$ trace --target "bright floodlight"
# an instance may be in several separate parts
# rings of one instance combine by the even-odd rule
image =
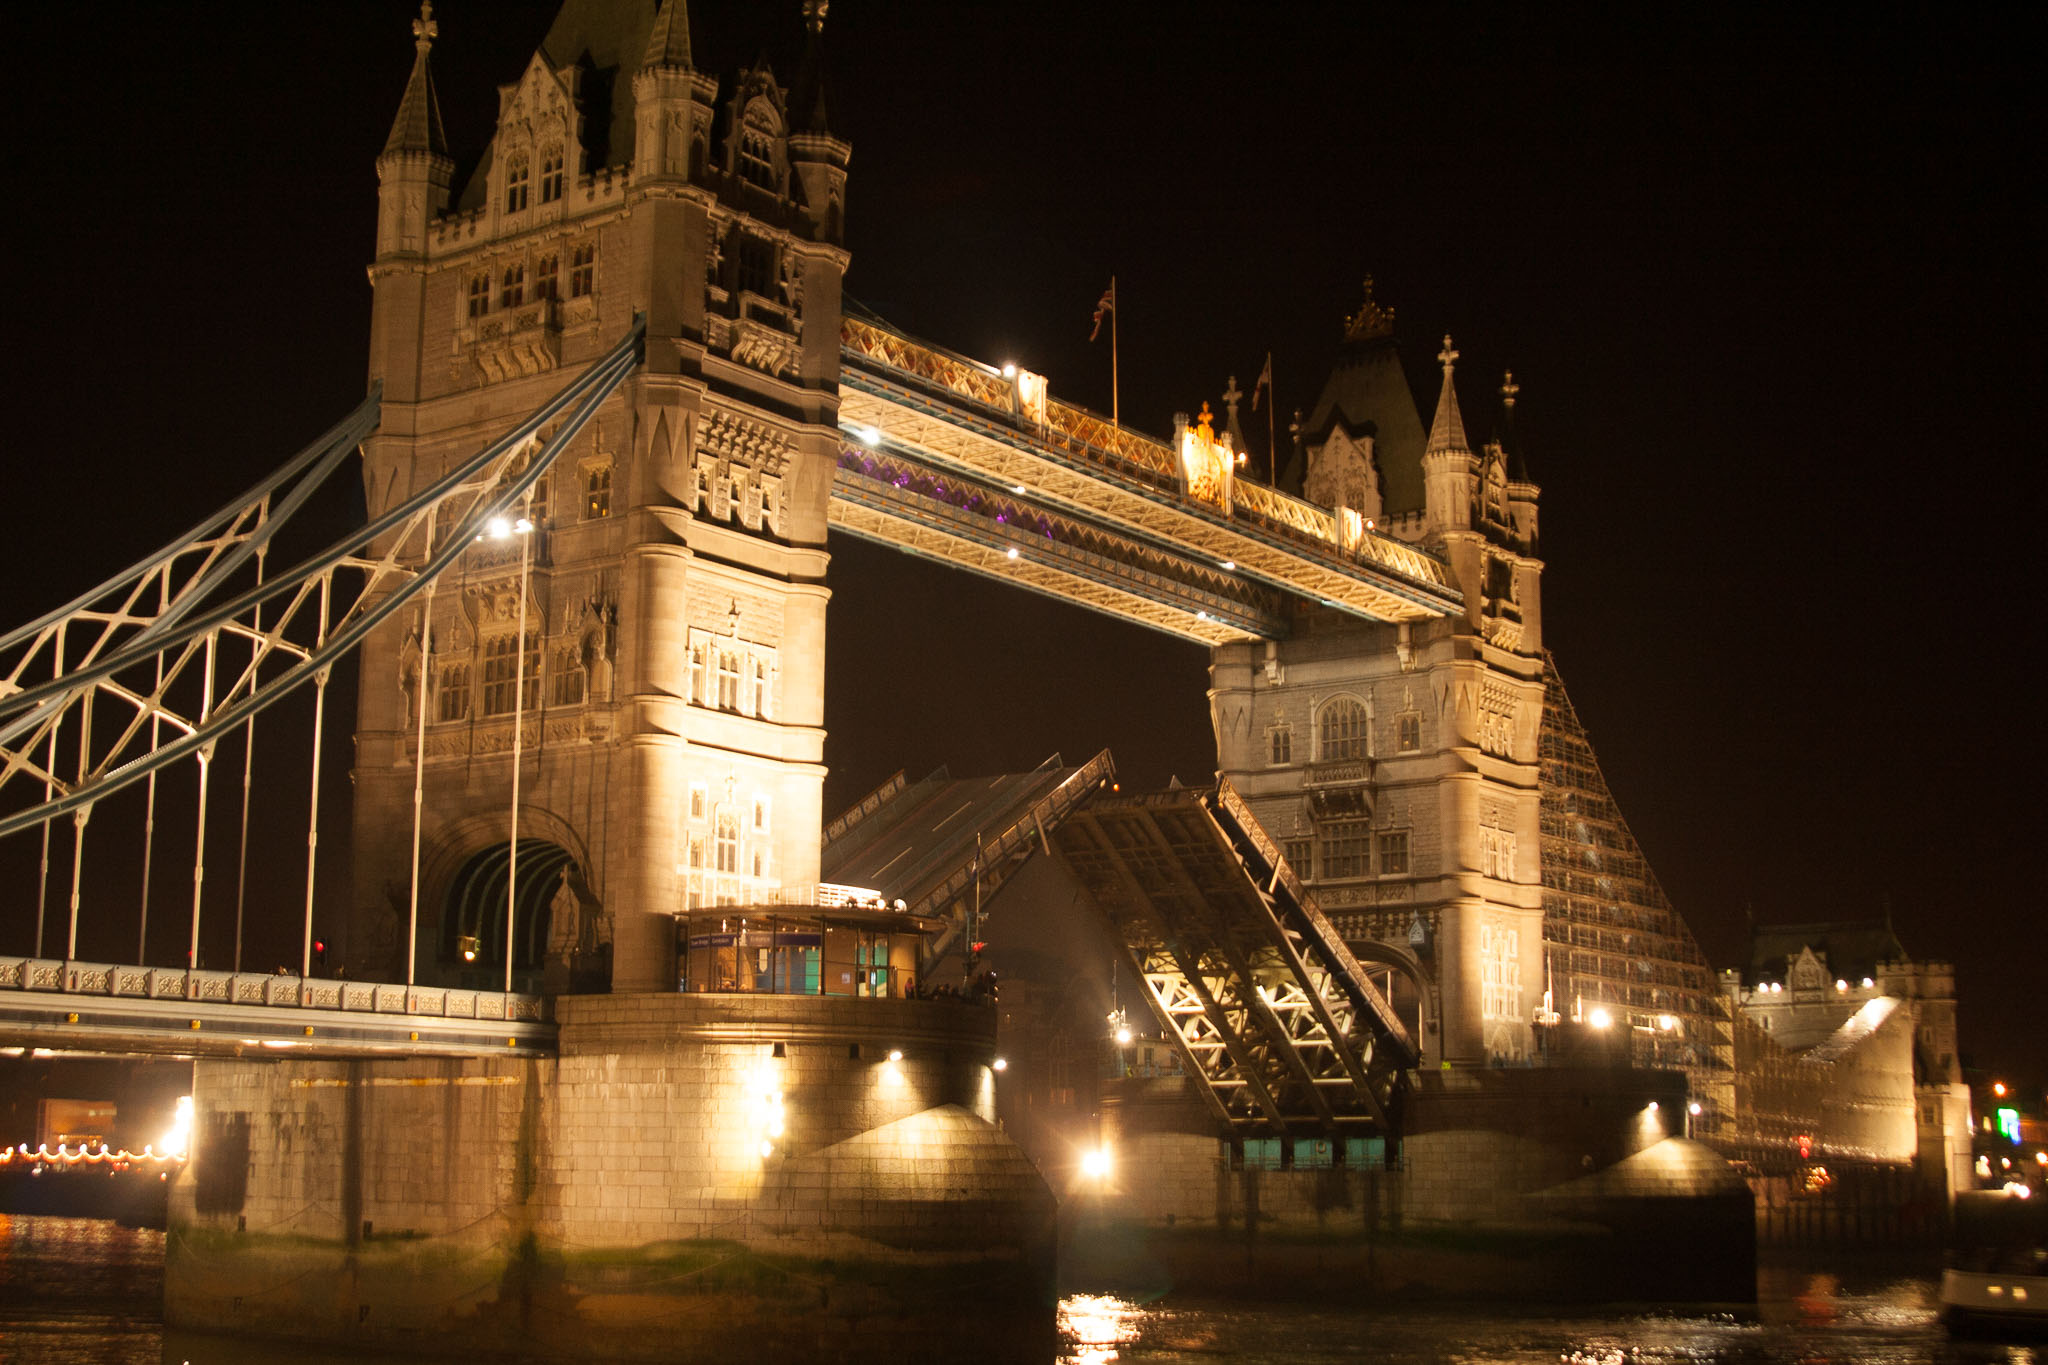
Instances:
[[[501,517],[494,517],[487,524],[487,533],[493,539],[505,539],[511,534],[511,525],[507,518]]]
[[[996,1057],[991,1065],[994,1071],[1001,1072],[1006,1070],[1008,1065],[1007,1060],[1002,1057]]]
[[[888,1054],[888,1060],[891,1062],[901,1062],[903,1054],[900,1049],[892,1049]]]
[[[1001,372],[1004,378],[1015,378],[1016,376],[1018,367],[1012,362],[1006,362],[1002,367]]]
[[[1019,558],[1019,551],[1014,547],[1008,549],[1006,553],[1008,559],[1015,560]]]
[[[1588,1021],[1595,1029],[1605,1029],[1611,1027],[1613,1020],[1611,1014],[1604,1008],[1596,1008],[1588,1015]]]
[[[1132,1032],[1127,1028],[1119,1028],[1116,1033],[1116,1040],[1119,1045],[1128,1045],[1132,1040]]]
[[[188,1150],[193,1117],[193,1099],[189,1096],[182,1096],[177,1099],[173,1124],[159,1140],[158,1145],[166,1156],[184,1157]]]
[[[1702,1106],[1699,1102],[1693,1101],[1688,1104],[1688,1111],[1690,1115],[1697,1116],[1701,1115],[1703,1111]]]
[[[1084,1153],[1081,1163],[1082,1174],[1091,1179],[1101,1180],[1107,1177],[1111,1168],[1111,1158],[1107,1148],[1098,1148]]]

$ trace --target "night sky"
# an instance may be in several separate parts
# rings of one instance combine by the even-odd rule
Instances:
[[[2027,550],[2041,503],[2042,200],[2026,96],[2041,22],[1873,5],[1851,11],[1611,9],[1597,16],[1531,6],[1184,7],[837,0],[827,26],[834,129],[852,142],[848,294],[900,327],[970,355],[1047,372],[1055,396],[1108,410],[1109,352],[1086,341],[1095,298],[1118,276],[1124,419],[1156,434],[1273,355],[1281,410],[1311,407],[1366,274],[1389,306],[1428,422],[1441,335],[1457,338],[1461,403],[1475,438],[1489,432],[1502,368],[1522,385],[1516,421],[1543,498],[1546,634],[1628,820],[1716,965],[1741,953],[1746,909],[1764,923],[1891,915],[1910,952],[1958,964],[1966,1051],[1983,1067],[2048,1083],[2031,993],[2044,961],[2038,848],[2044,743]],[[377,156],[411,65],[410,4],[40,8],[17,17],[6,466],[14,527],[0,542],[0,621],[21,622],[158,544],[314,436],[362,394]],[[991,772],[1113,747],[1127,786],[1211,778],[1203,650],[835,537],[827,808],[848,804],[897,769]],[[476,154],[553,5],[447,0],[433,60],[457,155]],[[698,62],[725,75],[764,52],[787,81],[801,38],[797,4],[695,4]]]

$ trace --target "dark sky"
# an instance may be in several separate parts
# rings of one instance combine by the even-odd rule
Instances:
[[[2044,747],[2026,555],[2039,508],[2043,210],[2029,99],[2040,20],[1893,6],[1692,9],[1447,5],[1223,8],[838,0],[828,23],[835,128],[852,141],[850,295],[905,329],[975,356],[1045,371],[1057,396],[1108,408],[1108,354],[1086,342],[1090,309],[1112,271],[1119,277],[1123,413],[1156,433],[1274,353],[1281,407],[1310,406],[1367,273],[1392,307],[1428,421],[1438,338],[1456,335],[1464,411],[1482,432],[1503,367],[1522,384],[1518,423],[1543,494],[1546,633],[1626,814],[1672,896],[1717,963],[1739,953],[1744,923],[1893,915],[1913,953],[1959,964],[1967,1051],[2048,1082],[2029,996],[2044,962],[2038,850]],[[309,439],[361,395],[377,155],[410,64],[409,4],[40,9],[15,21],[22,90],[11,151],[8,474],[15,526],[0,548],[5,621],[22,620],[154,545]],[[851,801],[897,768],[987,771],[1114,747],[1128,783],[1207,779],[1212,767],[1202,651],[862,545],[835,541],[828,806]],[[435,66],[451,138],[473,154],[554,7],[506,0],[445,0]],[[698,60],[725,75],[760,53],[793,70],[797,4],[695,4]]]

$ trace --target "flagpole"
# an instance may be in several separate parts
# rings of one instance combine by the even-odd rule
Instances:
[[[1271,353],[1269,352],[1266,364],[1266,389],[1269,435],[1269,486],[1277,487],[1277,446],[1274,415],[1277,403],[1271,378]]]
[[[1112,275],[1110,290],[1111,305],[1110,318],[1112,333],[1112,415],[1113,425],[1120,426],[1119,384],[1118,373],[1118,311],[1116,296],[1116,277]]]

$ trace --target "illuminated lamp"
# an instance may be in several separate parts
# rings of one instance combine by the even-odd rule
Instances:
[[[1001,373],[1004,378],[1009,379],[1014,379],[1018,373],[1018,368],[1014,362],[1005,362],[1001,368]]]
[[[1861,986],[1865,989],[1869,989],[1873,987],[1874,983],[1872,978],[1868,977],[1864,977],[1861,981]]]
[[[900,1049],[892,1049],[888,1054],[888,1061],[892,1062],[901,1062],[903,1055]]]
[[[1082,1174],[1090,1179],[1101,1180],[1107,1178],[1112,1168],[1111,1155],[1106,1147],[1099,1147],[1083,1154],[1081,1165]]]
[[[1659,1102],[1652,1100],[1647,1105],[1647,1111],[1653,1113],[1659,1112],[1660,1107]]]
[[[458,948],[465,962],[472,962],[476,960],[479,943],[477,936],[471,935],[467,935],[458,937]]]
[[[1838,992],[1845,992],[1848,988],[1846,980],[1841,979],[1837,979],[1835,985]]]
[[[1699,1102],[1693,1101],[1688,1104],[1688,1113],[1695,1117],[1701,1115],[1703,1111],[1703,1107]]]
[[[1226,560],[1220,562],[1220,567],[1226,571],[1233,571],[1237,567],[1234,561],[1230,560]]]
[[[1588,1015],[1588,1021],[1593,1028],[1600,1029],[1606,1029],[1612,1026],[1613,1016],[1604,1008],[1597,1007]]]
[[[992,1069],[997,1072],[1001,1072],[1007,1069],[1008,1064],[1006,1059],[999,1056],[994,1059],[992,1063]],[[2048,1154],[2044,1154],[2044,1160],[2048,1160]]]
[[[1013,547],[1006,551],[1006,558],[1013,561],[1019,558],[1019,551]]]
[[[1119,1045],[1127,1045],[1131,1043],[1133,1035],[1131,1031],[1127,1027],[1118,1029],[1115,1036],[1116,1040]]]

